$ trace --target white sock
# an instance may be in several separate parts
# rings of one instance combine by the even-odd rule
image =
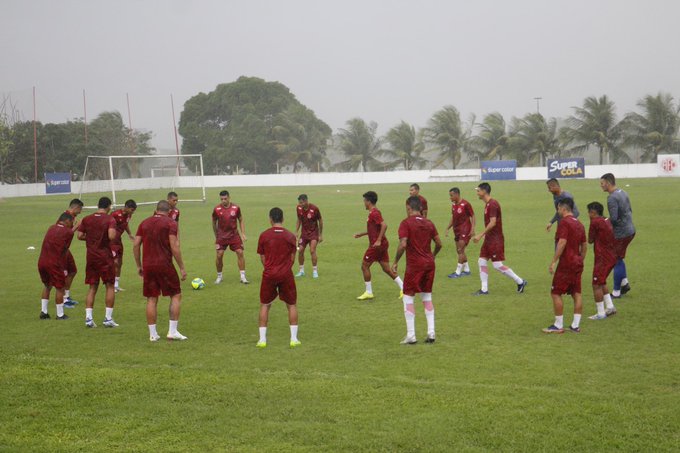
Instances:
[[[580,324],[581,316],[583,315],[579,314],[574,314],[572,325],[573,328],[578,328]]]
[[[620,297],[621,293],[620,290],[612,290],[611,295],[611,296],[616,297]]]
[[[407,296],[405,295],[403,299],[404,308],[404,312],[407,330],[407,337],[415,337],[415,316],[413,304],[414,300],[414,296]]]
[[[266,339],[267,327],[259,327],[259,333],[260,337],[259,342],[264,343],[266,343]]]
[[[481,289],[484,293],[488,291],[488,261],[481,258],[478,261],[480,275],[481,285]]]
[[[604,316],[606,315],[604,306],[604,302],[596,302],[597,314],[600,316]]]
[[[463,271],[466,272],[470,272],[469,262],[468,264],[467,260],[464,264],[463,262]]]
[[[560,329],[563,328],[563,316],[555,316],[555,320],[554,323],[555,327],[560,328]]]
[[[371,294],[372,294],[372,285],[371,281],[367,281],[369,282],[365,282],[366,292],[366,293]]]
[[[217,278],[221,278],[223,277],[223,273],[221,272],[217,272]]]
[[[493,262],[493,267],[504,275],[510,278],[515,281],[518,285],[523,283],[523,279],[516,275],[512,270],[512,269],[504,265],[502,261]]]
[[[119,288],[119,283],[120,277],[115,277],[115,288]]]
[[[169,335],[173,335],[177,333],[178,320],[169,320]]]
[[[401,290],[403,291],[403,283],[402,279],[398,276],[394,279],[394,281],[400,289]]]
[[[247,279],[246,278],[245,270],[243,270],[238,272],[240,272],[240,277],[242,281]]]
[[[624,286],[628,284],[629,282],[630,281],[626,278],[623,278],[621,282],[621,286]]]
[[[113,307],[106,307],[105,310],[105,318],[108,319],[112,319]]]
[[[610,294],[605,294],[604,297],[604,301],[606,309],[613,309],[614,307],[614,305]]]
[[[462,263],[458,263],[457,266],[455,273],[459,275],[461,274],[463,268],[463,264]]]
[[[304,272],[304,265],[300,265],[299,268],[299,272]]]
[[[158,336],[156,324],[152,324],[154,325],[148,325],[148,326],[150,337],[153,337]]]
[[[64,292],[64,298],[66,299],[70,298],[70,290],[68,289],[67,288]]]
[[[41,311],[44,313],[48,313],[48,309],[49,299],[41,299],[41,307],[42,305]]]
[[[91,308],[86,308],[86,319],[92,319],[93,317],[93,309]]]
[[[291,341],[298,341],[297,336],[298,330],[298,326],[296,325],[290,325],[290,329]]]
[[[318,266],[313,266],[313,272],[318,272]]]
[[[63,303],[61,304],[57,304],[56,307],[56,312],[58,317],[62,317],[64,314],[64,308]]]

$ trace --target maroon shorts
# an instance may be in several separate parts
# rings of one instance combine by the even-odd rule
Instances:
[[[143,297],[173,296],[181,293],[180,280],[174,266],[151,266],[143,269]]]
[[[598,260],[596,257],[594,264],[592,282],[593,285],[605,285],[608,277],[611,272],[615,266],[616,262],[608,262],[604,260]]]
[[[434,266],[428,269],[424,269],[419,267],[415,267],[407,265],[406,268],[403,283],[403,291],[405,295],[413,296],[417,293],[431,293],[435,274],[435,268]]]
[[[292,272],[291,272],[280,278],[266,277],[263,273],[260,290],[260,300],[261,304],[266,305],[271,303],[275,300],[277,296],[284,302],[289,305],[296,305],[297,299],[297,294],[295,280]]]
[[[216,250],[227,250],[227,248],[234,252],[240,249],[243,250],[243,243],[239,235],[235,237],[230,239],[221,240],[217,240],[215,246],[216,244]]]
[[[98,284],[100,280],[105,284],[113,284],[115,281],[115,265],[112,256],[110,259],[104,260],[94,260],[88,259],[86,262],[86,269],[85,284],[91,285]]]
[[[66,256],[67,262],[67,266],[66,271],[67,269],[68,274],[76,274],[77,272],[77,267],[74,258],[72,254],[69,249]]]
[[[625,258],[628,245],[631,243],[635,236],[635,234],[624,238],[616,239],[614,245],[615,249],[615,253],[618,259],[623,259]]]
[[[382,246],[380,247],[370,247],[365,251],[363,261],[369,264],[376,262],[389,262],[389,255],[388,251],[390,246]]]
[[[38,268],[40,276],[42,282],[45,286],[54,287],[58,289],[61,289],[65,287],[65,279],[68,274],[67,270],[57,265],[51,264],[43,264],[39,263]]]
[[[504,253],[504,242],[495,242],[489,243],[489,241],[485,240],[480,250],[480,258],[490,259],[492,261],[496,262],[505,260]]]
[[[559,295],[566,294],[574,295],[574,294],[582,292],[581,287],[582,270],[562,269],[558,266],[554,274],[552,283],[551,294]]]
[[[313,241],[317,241],[317,243],[319,238],[318,234],[313,235],[301,236],[299,240],[298,241],[298,245],[300,248],[304,248],[310,243]]]
[[[458,232],[454,231],[454,238],[455,242],[464,241],[465,245],[467,246],[471,240],[471,236],[470,232]]]

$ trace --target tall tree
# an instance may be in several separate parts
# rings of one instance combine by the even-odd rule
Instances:
[[[285,111],[268,121],[272,121],[273,125],[272,129],[273,143],[280,156],[279,163],[292,166],[295,173],[305,166],[308,170],[317,170],[327,165],[326,151],[328,139],[332,132],[329,126],[317,118],[312,111],[301,105],[292,105]]]
[[[627,115],[625,119],[626,127],[626,143],[640,148],[644,151],[640,159],[645,162],[655,162],[659,153],[680,152],[680,139],[678,135],[680,128],[680,103],[676,104],[672,96],[667,93],[659,93],[655,96],[647,95],[637,103],[642,113],[633,112]]]
[[[425,149],[425,145],[422,140],[422,134],[416,132],[415,127],[403,121],[389,130],[385,136],[385,140],[389,146],[383,153],[393,159],[391,162],[392,166],[403,165],[404,169],[409,170],[416,168],[422,168],[426,166],[429,161],[423,155]]]
[[[471,138],[471,144],[469,156],[486,160],[492,160],[496,159],[501,160],[510,152],[510,137],[507,130],[506,123],[502,115],[497,112],[488,114],[484,117],[482,123],[478,124],[479,128],[479,132]]]
[[[376,158],[383,153],[381,139],[376,135],[377,127],[377,123],[373,122],[367,123],[361,118],[352,118],[346,122],[346,129],[339,129],[337,136],[340,149],[348,159],[337,164],[338,168],[351,171],[356,171],[360,169],[363,171],[376,170],[382,167],[383,164]]]
[[[449,105],[434,113],[428,122],[427,127],[424,128],[425,140],[435,146],[439,153],[439,160],[435,162],[435,166],[442,165],[445,161],[450,160],[454,170],[461,160],[462,152],[468,148],[474,122],[474,118],[465,126],[461,120],[460,114],[456,108]]]
[[[530,113],[520,119],[514,118],[511,127],[511,145],[519,165],[536,164],[541,166],[545,165],[548,157],[559,156],[561,151],[560,142],[557,130],[557,122],[554,117],[547,121],[540,113]]]

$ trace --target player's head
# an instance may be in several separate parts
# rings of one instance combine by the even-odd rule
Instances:
[[[228,191],[227,190],[223,190],[219,193],[220,199],[220,203],[225,207],[229,205],[230,199],[230,195]]]
[[[420,188],[418,184],[416,183],[412,183],[409,188],[409,192],[410,196],[417,196],[419,193]]]
[[[308,198],[307,194],[300,194],[297,199],[298,200],[298,204],[304,208],[306,208],[308,205]]]
[[[110,210],[112,203],[111,199],[107,197],[101,197],[98,202],[98,209],[101,209]]]
[[[135,201],[131,199],[130,199],[126,201],[124,206],[124,210],[127,214],[131,214],[135,212],[137,208],[137,205]]]
[[[67,212],[63,212],[58,219],[58,222],[69,228],[72,228],[73,224],[74,216]]]
[[[172,191],[167,194],[167,201],[170,205],[171,208],[175,208],[177,204],[178,200],[178,196],[176,192]]]
[[[611,173],[607,173],[603,175],[602,175],[600,179],[600,187],[601,187],[603,191],[609,192],[613,191],[616,187],[616,181],[615,176]]]
[[[170,203],[166,200],[161,200],[157,203],[156,210],[157,213],[161,213],[166,215],[170,212],[171,207]]]
[[[555,178],[551,178],[546,182],[548,190],[550,193],[558,195],[561,191],[560,185],[559,181]]]
[[[489,183],[484,182],[480,184],[479,184],[476,189],[478,197],[483,200],[486,196],[490,196],[491,192],[491,187]]]
[[[410,196],[407,200],[407,210],[409,214],[414,213],[420,213],[422,209],[422,205],[420,199],[416,196]]]
[[[378,194],[373,191],[369,191],[363,194],[363,198],[366,209],[368,209],[371,207],[376,205],[378,201]]]
[[[450,199],[452,203],[453,202],[456,203],[460,201],[460,190],[458,187],[454,187],[449,190]]]
[[[282,224],[283,222],[283,212],[280,208],[276,207],[273,207],[269,212],[269,216],[270,222],[272,225],[277,224]]]
[[[597,217],[602,217],[604,213],[604,208],[602,204],[596,201],[589,203],[587,206],[589,216],[591,219]]]
[[[77,215],[81,213],[83,208],[84,204],[80,199],[75,198],[70,201],[69,205],[69,209],[73,214]]]
[[[563,198],[558,204],[557,210],[561,217],[565,217],[568,213],[569,214],[573,213],[574,206],[574,202],[573,199],[569,198]]]

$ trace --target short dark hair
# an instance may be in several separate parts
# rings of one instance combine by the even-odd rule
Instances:
[[[616,185],[616,181],[615,176],[611,173],[607,173],[603,175],[602,175],[600,179],[604,180],[611,184],[612,185]]]
[[[604,208],[602,204],[596,201],[589,203],[587,206],[588,211],[595,211],[599,216],[603,216],[604,210]]]
[[[273,223],[282,223],[283,221],[283,210],[277,207],[273,207],[269,212],[269,217]]]
[[[416,190],[420,190],[420,186],[416,183],[414,183],[410,185],[411,188],[415,188]]]
[[[136,209],[137,207],[137,205],[135,201],[131,199],[130,199],[126,201],[124,206],[127,208]]]
[[[557,178],[550,178],[546,183],[547,185],[554,184],[558,186],[559,188],[560,184]]]
[[[101,209],[105,209],[110,207],[112,203],[111,199],[107,197],[101,197],[98,202],[98,208]]]
[[[157,203],[156,207],[156,211],[165,212],[169,212],[170,210],[170,204],[165,200],[161,200]]]
[[[69,206],[70,208],[81,207],[81,209],[84,205],[84,204],[80,199],[76,198],[70,201]]]
[[[300,194],[297,199],[299,201],[307,201],[308,199],[308,195],[306,194]]]
[[[70,214],[71,213],[65,212],[61,214],[58,219],[59,222],[71,221],[75,218]]]
[[[414,211],[416,211],[420,212],[422,208],[422,205],[419,197],[415,196],[412,196],[407,199],[407,203],[410,208]]]
[[[478,189],[483,190],[488,194],[492,193],[491,192],[491,187],[489,183],[485,182],[483,182],[477,186]]]
[[[223,191],[219,192],[219,196],[230,196],[229,191],[225,190],[221,190]]]
[[[460,189],[458,187],[454,187],[450,189],[449,192],[454,192],[452,193],[460,194]]]
[[[560,200],[558,204],[558,207],[563,207],[567,208],[570,212],[572,212],[574,208],[574,203],[573,199],[569,198],[565,198],[561,200]]]
[[[178,194],[174,191],[170,191],[167,195],[167,198],[172,198],[170,197],[178,198]]]
[[[373,205],[377,204],[378,198],[378,194],[373,191],[369,191],[363,194],[363,198],[368,201]]]

